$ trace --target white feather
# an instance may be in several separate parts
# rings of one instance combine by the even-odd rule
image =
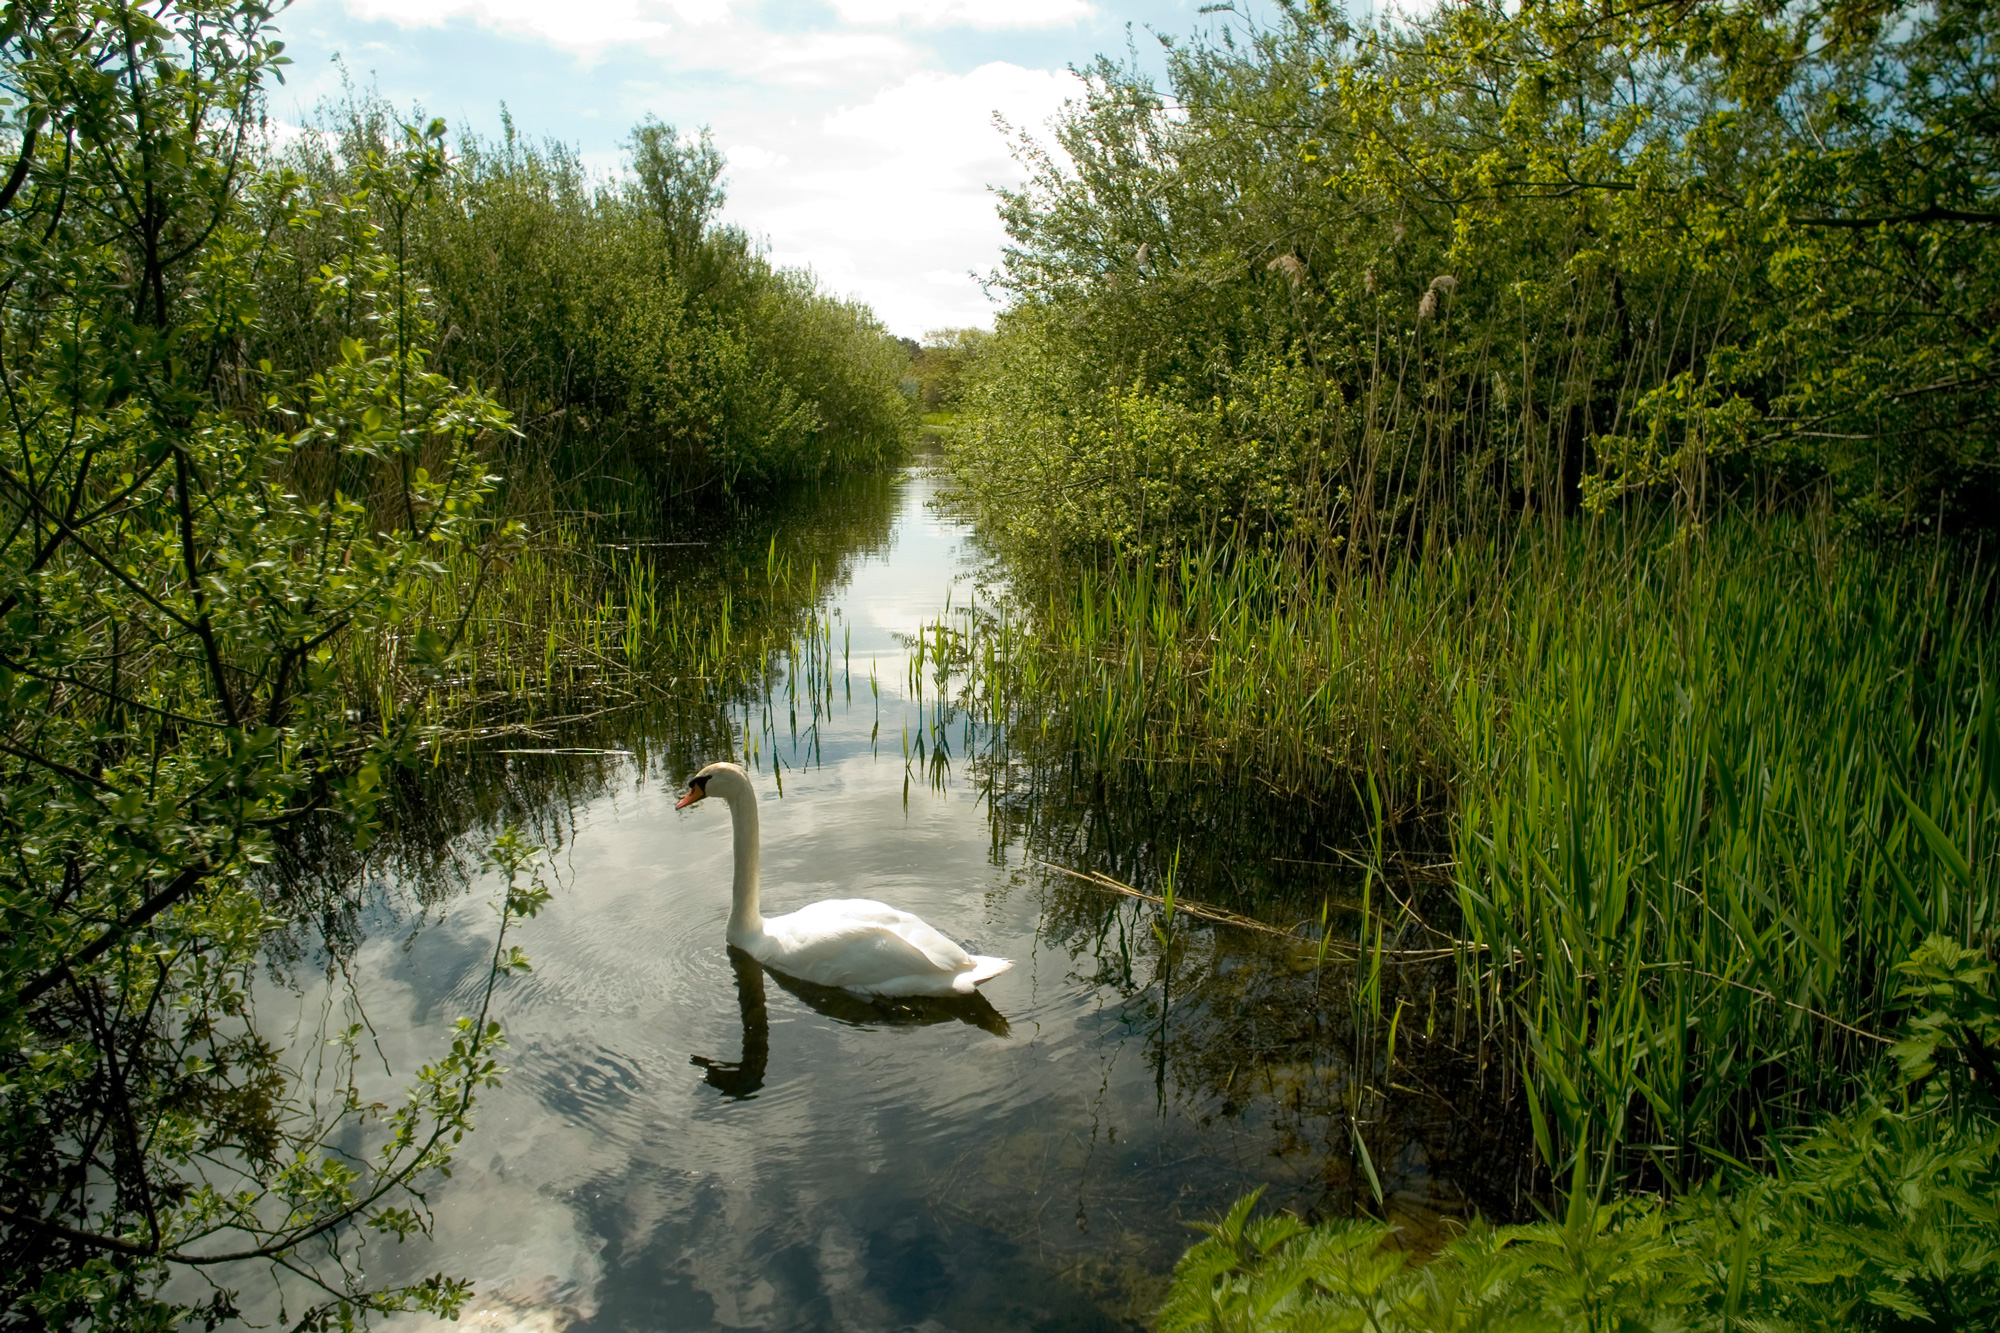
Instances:
[[[882,996],[971,994],[977,985],[1012,967],[1010,960],[972,954],[915,915],[870,899],[825,900],[765,921],[760,912],[759,860],[760,854],[756,793],[745,772],[734,764],[718,763],[706,767],[692,780],[688,803],[706,796],[721,796],[730,806],[735,846],[735,875],[727,940],[768,967],[808,982]]]

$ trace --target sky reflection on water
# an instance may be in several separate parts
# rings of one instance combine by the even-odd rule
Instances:
[[[1016,960],[965,1012],[826,994],[765,974],[724,946],[732,854],[725,810],[672,811],[684,773],[710,755],[682,736],[626,735],[630,756],[487,755],[461,775],[457,820],[422,854],[388,855],[408,898],[433,903],[414,919],[379,907],[360,921],[349,969],[389,1067],[404,1072],[434,1053],[449,1022],[476,1003],[492,939],[491,887],[463,867],[496,824],[528,812],[553,854],[554,901],[517,935],[535,970],[502,983],[495,1006],[510,1043],[504,1087],[484,1095],[453,1176],[431,1191],[435,1235],[399,1246],[370,1242],[364,1262],[381,1281],[448,1271],[477,1278],[480,1297],[459,1327],[490,1329],[1098,1329],[1136,1327],[1198,1220],[1260,1183],[1290,1205],[1347,1210],[1360,1187],[1339,1106],[1349,1079],[1339,1026],[1317,1015],[1324,980],[1294,950],[1242,932],[1183,927],[1170,973],[1161,966],[1150,908],[1046,875],[1027,861],[1019,816],[1023,799],[1080,828],[1092,819],[1033,793],[997,791],[1019,775],[998,758],[972,763],[962,717],[945,718],[959,748],[940,785],[904,763],[903,737],[940,720],[907,694],[905,636],[974,593],[966,530],[926,507],[933,483],[915,471],[852,499],[879,508],[831,579],[834,647],[853,675],[832,685],[832,710],[794,744],[782,687],[760,747],[765,910],[779,913],[822,897],[871,896],[915,912],[971,949]],[[1434,1114],[1386,1149],[1383,1186],[1407,1216],[1455,1211],[1465,1194],[1436,1165],[1464,1139]],[[335,1000],[310,985],[295,999],[304,1033]],[[739,737],[764,725],[762,703],[735,710]]]

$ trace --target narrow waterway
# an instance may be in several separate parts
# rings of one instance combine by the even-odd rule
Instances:
[[[718,801],[675,813],[681,780],[724,744],[712,722],[692,733],[654,717],[603,723],[582,755],[508,742],[426,780],[454,794],[427,850],[377,858],[378,904],[358,920],[339,988],[303,987],[296,1032],[310,1037],[342,1006],[360,1006],[386,1066],[402,1074],[436,1053],[450,1022],[476,1003],[494,930],[493,884],[472,867],[480,843],[514,819],[551,847],[552,902],[516,935],[534,970],[501,982],[495,1008],[509,1041],[505,1085],[485,1094],[453,1175],[431,1188],[432,1237],[364,1247],[366,1271],[379,1282],[442,1271],[474,1277],[480,1294],[459,1327],[490,1329],[1091,1329],[1135,1326],[1201,1220],[1259,1184],[1295,1208],[1347,1211],[1370,1199],[1416,1227],[1462,1209],[1468,1192],[1438,1160],[1466,1149],[1446,1091],[1393,1112],[1355,1100],[1353,1036],[1321,1013],[1345,1009],[1310,947],[1186,920],[1162,922],[1155,907],[1070,880],[1029,855],[1116,835],[1112,813],[1043,793],[979,726],[910,686],[910,638],[947,608],[977,600],[979,561],[964,527],[934,511],[932,481],[918,470],[833,492],[820,514],[840,552],[821,569],[827,634],[817,710],[786,679],[729,709],[735,758],[751,752],[762,797],[766,912],[829,897],[871,896],[915,912],[970,948],[1016,961],[974,1004],[878,1003],[784,984],[724,948],[732,866],[728,811]],[[1353,1113],[1366,1107],[1376,1159],[1358,1171]]]

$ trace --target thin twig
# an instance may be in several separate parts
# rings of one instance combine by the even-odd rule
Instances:
[[[1184,899],[1177,894],[1172,905],[1172,911],[1216,923],[1244,928],[1295,941],[1317,944],[1318,941],[1296,929],[1281,928],[1242,914]],[[1070,876],[1099,888],[1150,903],[1165,908],[1165,900],[1098,872],[1083,872],[1030,856],[1033,863]],[[1434,960],[1453,956],[1455,951],[1447,949],[1415,950],[1382,949],[1382,957],[1406,961]],[[1359,953],[1337,953],[1331,948],[1328,953],[1345,961],[1358,961]]]
[[[1679,970],[1746,991],[1759,997],[1785,1005],[1860,1037],[1885,1045],[1893,1045],[1895,1039],[1862,1029],[1809,1006],[1789,1000],[1763,989],[1684,963],[1641,964],[1642,970]]]

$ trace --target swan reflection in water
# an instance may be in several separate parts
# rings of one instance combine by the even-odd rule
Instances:
[[[704,1081],[732,1099],[748,1099],[763,1087],[769,1056],[769,1021],[764,981],[767,972],[779,986],[821,1014],[852,1026],[924,1026],[957,1020],[1004,1038],[1010,1031],[1006,1018],[978,991],[968,995],[892,997],[869,996],[803,981],[762,965],[745,951],[729,945],[728,953],[734,973],[743,1031],[740,1061],[731,1063],[693,1054],[689,1062],[703,1070]]]

